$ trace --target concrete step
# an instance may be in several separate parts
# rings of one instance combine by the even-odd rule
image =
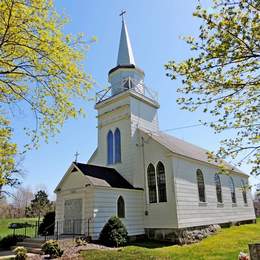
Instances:
[[[40,249],[42,248],[36,248],[28,247],[24,247],[26,248],[28,253],[38,254],[43,255],[44,254],[42,250]],[[17,247],[21,245],[17,245],[12,247],[11,248],[12,251]]]
[[[26,239],[22,242],[35,243],[41,244],[45,243],[45,240],[41,238],[40,239],[38,238],[28,238]]]
[[[30,253],[43,255],[44,254],[41,250],[41,247],[42,245],[45,241],[41,239],[26,239],[22,242],[18,242],[16,246],[12,247],[12,250],[19,246],[22,246],[26,248],[29,254]]]
[[[22,246],[28,248],[41,248],[41,245],[44,243],[37,243],[39,242],[35,243],[36,242],[29,242],[25,241],[23,242],[19,242],[18,241],[17,246]]]
[[[27,251],[30,253],[42,255],[45,253],[40,249],[42,248],[27,248]]]

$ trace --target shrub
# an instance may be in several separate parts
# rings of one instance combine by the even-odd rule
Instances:
[[[40,224],[38,233],[41,235],[53,235],[54,233],[55,224],[54,226],[55,221],[55,212],[54,211],[46,213],[43,219],[43,222]],[[44,233],[47,232],[47,234]]]
[[[81,236],[83,237],[79,237],[75,238],[76,247],[77,246],[83,246],[90,242],[91,241],[90,237],[86,236]]]
[[[58,242],[55,240],[50,240],[46,242],[42,245],[42,251],[46,254],[50,255],[50,258],[54,258],[61,257],[63,253],[63,251],[59,246]]]
[[[16,255],[15,259],[20,260],[25,260],[27,256],[27,249],[25,247],[21,246],[20,247],[16,247],[13,251]]]
[[[79,237],[78,236],[75,240],[76,246],[83,246],[87,244],[87,243],[83,238]]]
[[[115,216],[110,218],[101,231],[99,239],[102,244],[109,246],[115,247],[122,246],[126,244],[128,239],[128,234],[126,229],[124,225],[121,220],[117,217],[116,218]]]
[[[10,249],[9,248],[16,245],[18,241],[19,242],[20,242],[24,240],[25,236],[21,235],[9,235],[5,237],[3,237],[0,241],[0,248],[6,249]]]

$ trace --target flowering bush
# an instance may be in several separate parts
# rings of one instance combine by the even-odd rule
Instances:
[[[14,252],[16,256],[15,259],[20,260],[25,260],[27,256],[27,249],[25,247],[21,246],[17,247],[12,251]]]
[[[49,258],[54,258],[61,257],[63,253],[63,251],[59,246],[58,242],[55,240],[49,240],[42,245],[42,251],[46,254],[47,254],[51,257]]]

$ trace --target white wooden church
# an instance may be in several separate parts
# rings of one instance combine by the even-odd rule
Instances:
[[[157,112],[159,105],[156,94],[144,85],[144,72],[136,66],[126,25],[123,19],[118,56],[117,65],[108,72],[108,80],[111,85],[110,89],[98,93],[95,108],[97,112],[98,146],[87,163],[73,162],[63,177],[55,190],[57,196],[56,205],[56,223],[55,232],[59,234],[69,234],[73,233],[89,235],[94,239],[98,239],[100,231],[111,216],[118,216],[126,226],[129,236],[136,236],[146,234],[153,238],[165,238],[175,230],[206,226],[212,224],[221,224],[239,222],[255,222],[255,215],[250,192],[242,188],[248,183],[248,176],[239,170],[227,164],[230,171],[229,175],[218,174],[218,165],[209,161],[205,150],[197,146],[161,132],[159,128]]]

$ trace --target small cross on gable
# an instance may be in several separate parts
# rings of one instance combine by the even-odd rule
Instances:
[[[77,162],[78,156],[81,155],[77,152],[74,154],[75,158],[75,162]]]

